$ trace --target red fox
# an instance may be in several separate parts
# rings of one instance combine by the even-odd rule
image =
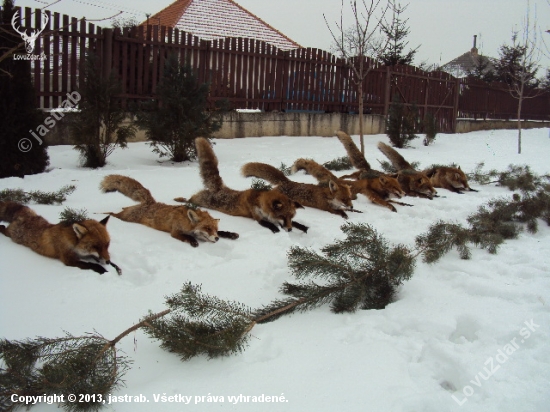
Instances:
[[[293,173],[299,170],[304,170],[315,178],[320,182],[325,182],[329,179],[333,180],[342,185],[347,185],[351,191],[352,199],[356,199],[359,192],[367,197],[373,203],[386,207],[396,213],[395,207],[390,202],[403,205],[408,204],[397,202],[390,199],[393,197],[400,198],[405,195],[396,179],[385,175],[372,175],[367,177],[363,177],[358,180],[345,180],[341,178],[337,178],[326,168],[312,160],[304,159],[297,159],[291,169]]]
[[[108,271],[101,265],[109,264],[115,268],[120,276],[121,271],[110,259],[108,249],[110,242],[110,238],[106,228],[109,216],[99,222],[92,220],[84,220],[73,224],[66,223],[52,224],[28,207],[12,201],[0,202],[0,221],[9,222],[8,228],[0,224],[0,232],[16,243],[23,245],[44,256],[61,260],[65,265],[93,271],[102,274]]]
[[[245,164],[242,168],[242,174],[246,177],[254,176],[265,180],[277,186],[277,189],[292,199],[307,207],[311,207],[319,209],[348,218],[344,210],[349,210],[353,208],[350,189],[348,185],[338,183],[336,179],[330,179],[326,182],[327,186],[325,187],[305,183],[293,182],[286,177],[283,172],[270,165],[263,163],[252,162]]]
[[[432,184],[429,177],[423,172],[414,170],[410,164],[395,150],[389,146],[379,141],[378,146],[379,150],[390,160],[394,168],[398,170],[397,178],[401,186],[406,193],[411,196],[417,196],[432,199],[437,193]]]
[[[290,199],[278,190],[270,190],[264,191],[251,189],[240,191],[227,188],[219,174],[218,160],[210,144],[207,139],[198,137],[195,141],[200,168],[200,172],[205,188],[191,197],[189,201],[200,206],[213,209],[234,216],[248,217],[254,219],[261,225],[269,229],[274,233],[279,232],[278,225],[288,232],[294,227],[307,233],[307,227],[292,221],[296,213],[296,208],[304,208],[301,204]],[[181,201],[185,199],[178,198],[174,200]]]
[[[237,233],[218,231],[218,219],[214,219],[208,212],[197,209],[196,210],[183,206],[168,205],[163,203],[156,202],[149,190],[144,187],[137,181],[129,177],[118,175],[109,175],[104,178],[100,185],[101,189],[105,192],[117,191],[140,204],[123,208],[122,212],[109,214],[124,221],[142,224],[155,229],[170,233],[173,238],[186,242],[195,248],[199,245],[197,239],[214,243],[218,241],[220,237],[234,239],[240,237]]]
[[[465,174],[460,168],[440,166],[435,166],[423,171],[430,179],[431,182],[434,187],[443,188],[452,191],[456,193],[463,194],[463,190],[476,192],[478,191],[469,187],[468,180]]]

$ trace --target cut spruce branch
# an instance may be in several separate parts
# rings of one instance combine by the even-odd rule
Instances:
[[[468,174],[469,179],[483,185],[496,183],[499,186],[506,187],[512,191],[518,190],[525,193],[540,190],[550,191],[550,174],[539,175],[533,172],[528,165],[516,165],[510,164],[506,170],[500,172],[494,169],[487,171],[483,171],[484,163],[480,162],[476,167],[472,173]]]
[[[442,221],[438,221],[429,228],[427,233],[417,236],[416,245],[425,263],[435,263],[453,248],[457,249],[462,259],[469,259],[471,255],[468,244],[471,244],[486,250],[492,254],[497,253],[499,246],[509,239],[516,239],[525,227],[529,233],[536,233],[538,229],[538,218],[550,225],[550,192],[541,189],[534,193],[526,193],[522,195],[515,193],[510,200],[505,198],[494,199],[479,207],[477,212],[469,216],[467,220],[469,226],[465,227],[457,223],[450,223]]]
[[[22,189],[5,189],[0,191],[0,201],[12,201],[23,204],[27,204],[33,202],[39,204],[51,205],[56,204],[62,204],[66,199],[68,195],[72,194],[77,187],[73,185],[67,185],[54,192],[48,192],[39,190],[25,191]]]
[[[13,411],[19,408],[26,407],[25,403],[12,401],[12,395],[25,396],[63,395],[61,405],[66,411],[97,411],[105,404],[101,401],[107,399],[108,395],[124,385],[123,377],[132,361],[120,354],[116,347],[119,341],[136,330],[150,325],[154,320],[170,313],[171,308],[155,314],[151,314],[119,335],[113,340],[109,340],[96,332],[82,336],[74,336],[67,333],[65,337],[49,339],[41,337],[19,341],[0,340],[0,406],[2,411]],[[71,394],[78,394],[77,402],[71,402],[67,396]]]
[[[67,206],[60,214],[60,222],[67,224],[71,224],[81,222],[89,219],[86,209],[74,209]]]
[[[359,309],[382,309],[394,299],[396,288],[405,280],[409,279],[414,269],[414,258],[406,247],[400,245],[392,247],[369,225],[346,224],[341,228],[347,237],[323,248],[320,254],[312,250],[295,247],[288,252],[289,266],[293,274],[301,283],[284,283],[280,291],[290,296],[272,302],[258,309],[253,310],[237,302],[226,301],[202,293],[200,286],[185,284],[179,293],[167,298],[167,304],[172,312],[168,315],[150,322],[150,327],[144,330],[148,335],[161,341],[161,347],[178,355],[183,361],[202,354],[212,358],[229,355],[244,351],[250,337],[249,333],[256,324],[271,322],[284,315],[311,310],[328,303],[334,313],[353,312]],[[317,283],[311,279],[316,277]]]
[[[332,171],[336,171],[349,170],[353,169],[353,166],[348,156],[342,156],[344,157],[339,157],[332,160],[324,163],[323,166],[327,169]]]
[[[107,339],[95,333],[85,336],[73,336],[68,333],[65,337],[50,339],[40,337],[21,341],[0,340],[0,358],[2,362],[0,369],[0,404],[5,412],[25,407],[25,403],[13,402],[12,395],[23,396],[63,395],[62,407],[67,411],[98,411],[104,404],[98,401],[101,395],[104,399],[123,384],[122,377],[129,367],[130,361],[119,353],[114,345],[109,345]],[[67,401],[70,394],[84,395],[76,402]]]

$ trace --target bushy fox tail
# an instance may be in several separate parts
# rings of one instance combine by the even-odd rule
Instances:
[[[29,213],[34,214],[31,209],[24,205],[11,201],[0,201],[0,221],[11,222],[16,219],[18,214],[25,213]]]
[[[317,181],[322,182],[327,182],[331,180],[335,182],[338,180],[328,169],[314,161],[310,159],[301,158],[296,160],[291,168],[291,172],[294,174],[300,170],[305,170],[309,174],[313,176]]]
[[[244,165],[241,170],[242,176],[249,177],[253,176],[258,178],[263,179],[273,184],[278,185],[282,184],[289,181],[282,171],[268,164],[255,162],[251,162]]]
[[[103,192],[110,192],[117,191],[137,202],[142,203],[155,203],[155,200],[152,196],[149,190],[142,186],[139,182],[132,178],[120,175],[107,175],[99,185]]]
[[[338,138],[343,145],[353,166],[357,169],[364,170],[370,170],[371,168],[370,164],[366,160],[364,156],[357,147],[351,138],[348,134],[342,131],[338,131],[336,134]]]
[[[223,181],[219,174],[218,164],[218,160],[213,150],[209,141],[206,138],[200,137],[195,139],[195,144],[199,161],[200,173],[204,185],[207,190],[215,192],[218,191],[224,187]]]
[[[413,169],[411,165],[395,150],[391,147],[387,145],[382,142],[378,142],[378,149],[389,159],[395,169],[400,170],[409,169]]]

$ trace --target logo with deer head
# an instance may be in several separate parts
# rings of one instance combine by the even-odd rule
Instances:
[[[35,46],[35,42],[38,37],[44,30],[49,20],[49,18],[46,13],[42,13],[42,22],[40,30],[32,30],[29,36],[26,31],[22,31],[15,26],[18,25],[19,17],[19,10],[13,15],[12,22],[12,26],[16,32],[20,34],[22,38],[25,42],[25,47],[28,54],[31,54],[33,51]]]

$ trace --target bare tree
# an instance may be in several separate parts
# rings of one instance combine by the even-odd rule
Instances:
[[[386,14],[389,10],[393,10],[393,2],[389,0],[361,0],[359,9],[356,0],[350,0],[350,5],[353,15],[353,24],[347,28],[343,23],[344,0],[342,1],[340,21],[331,26],[324,14],[325,22],[332,36],[334,42],[333,47],[338,55],[345,60],[347,66],[351,69],[353,76],[352,80],[357,89],[359,108],[358,107],[359,117],[360,145],[361,151],[364,155],[363,122],[364,105],[363,98],[363,83],[370,71],[379,64],[373,57],[381,55],[388,45],[388,39],[380,35],[382,25]]]
[[[533,98],[543,93],[544,89],[536,87],[538,82],[536,75],[542,55],[539,39],[536,12],[532,20],[530,4],[529,0],[527,0],[527,7],[522,30],[513,32],[511,46],[503,45],[500,49],[500,60],[497,64],[497,73],[507,85],[508,91],[512,97],[518,100],[517,113],[518,141],[518,154],[521,154],[521,144],[522,130],[521,115],[523,103],[525,99]]]

